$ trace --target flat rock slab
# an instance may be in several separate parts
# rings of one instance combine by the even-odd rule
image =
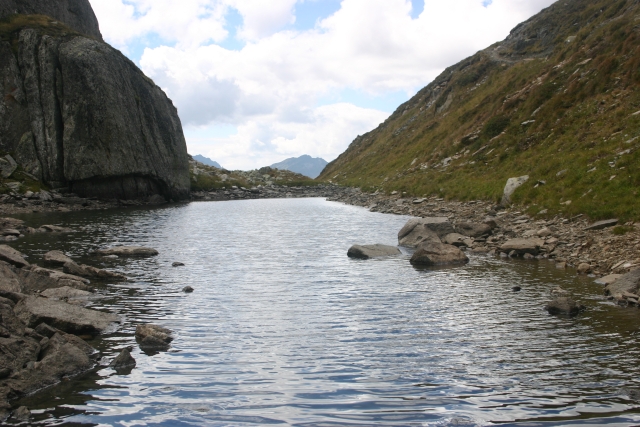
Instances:
[[[79,265],[72,261],[64,264],[63,269],[65,273],[87,278],[104,279],[108,279],[120,281],[125,281],[128,279],[126,277],[120,274],[116,273],[86,265]]]
[[[68,262],[75,262],[70,258],[60,251],[55,250],[45,253],[43,258],[44,258],[45,263],[58,266],[62,266]]]
[[[541,246],[543,246],[545,242],[540,239],[513,239],[508,241],[501,246],[500,250],[508,254],[514,251],[517,255],[521,256],[525,254],[538,255]]]
[[[467,236],[457,233],[453,233],[446,235],[442,240],[443,243],[456,246],[459,247],[463,246],[467,246],[465,242],[466,239],[467,241]]]
[[[367,259],[381,257],[393,256],[400,255],[401,251],[397,247],[393,246],[384,245],[378,244],[373,245],[355,245],[351,247],[348,251],[347,255],[351,258],[362,259]]]
[[[17,267],[20,268],[31,265],[23,258],[23,254],[7,245],[0,245],[0,260],[4,261]]]
[[[622,294],[626,292],[634,294],[637,294],[637,292],[640,288],[640,270],[634,270],[620,277],[616,280],[605,287],[605,295],[611,295]]]
[[[93,294],[90,292],[81,290],[73,288],[67,286],[63,286],[65,287],[48,289],[39,294],[47,298],[56,299],[85,299],[91,296]]]
[[[469,258],[458,248],[454,246],[446,244],[433,242],[427,242],[420,245],[418,249],[413,255],[410,261],[411,264],[415,266],[444,266],[463,265],[469,262]]]
[[[33,296],[29,296],[16,305],[14,311],[18,317],[30,327],[33,328],[43,322],[55,328],[71,334],[82,335],[97,335],[119,320],[118,316],[112,314],[84,308],[66,303],[61,301]]]
[[[585,228],[585,230],[601,230],[607,228],[613,227],[617,225],[619,221],[618,219],[609,219],[611,220],[607,220],[599,221]]]
[[[114,255],[122,257],[147,257],[154,256],[158,255],[158,251],[152,248],[131,246],[121,246],[105,249],[101,249],[94,252],[95,255],[109,256]]]
[[[612,275],[605,276],[596,280],[595,279],[595,283],[603,285],[609,285],[613,283],[621,277],[624,275],[620,274],[610,274]]]

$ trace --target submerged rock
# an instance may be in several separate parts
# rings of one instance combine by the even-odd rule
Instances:
[[[355,245],[351,247],[348,251],[347,255],[351,258],[362,259],[366,260],[372,258],[400,255],[401,251],[397,247],[378,244],[373,245]]]
[[[411,258],[410,263],[415,266],[438,266],[459,265],[463,265],[469,262],[469,258],[458,248],[454,246],[441,243],[431,242],[426,242],[421,244]]]
[[[194,292],[194,288],[190,287],[192,286],[187,286],[182,289],[182,291],[185,293],[192,293]]]
[[[132,246],[131,247],[123,246],[118,247],[114,247],[105,249],[101,249],[94,252],[95,255],[110,256],[115,255],[121,257],[147,257],[154,256],[158,255],[158,251],[152,248]]]
[[[558,297],[552,301],[547,304],[546,309],[551,315],[566,315],[571,317],[575,316],[587,308],[568,297]]]
[[[111,279],[121,281],[125,281],[128,279],[126,277],[118,273],[116,273],[86,265],[79,265],[72,261],[64,264],[63,271],[66,273],[71,274],[82,277],[101,279]]]

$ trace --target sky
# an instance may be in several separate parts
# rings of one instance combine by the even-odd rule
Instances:
[[[90,0],[99,21],[104,39],[131,59],[164,90],[177,108],[184,130],[189,154],[209,157],[229,169],[251,170],[305,154],[331,161],[344,151],[355,137],[376,128],[398,107],[448,67],[506,37],[512,28],[552,4],[555,0],[179,0]]]

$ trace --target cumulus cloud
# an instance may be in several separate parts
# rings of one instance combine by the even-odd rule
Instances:
[[[99,17],[105,38],[115,43],[128,43],[147,34],[154,34],[175,44],[145,49],[140,65],[173,99],[187,128],[231,124],[238,128],[238,134],[227,140],[214,140],[206,152],[222,163],[246,168],[266,165],[268,159],[280,160],[281,155],[322,155],[329,161],[339,154],[357,134],[372,129],[385,118],[384,113],[342,104],[322,107],[320,101],[328,94],[348,89],[379,96],[400,91],[412,94],[437,76],[443,69],[507,36],[511,28],[551,4],[554,0],[494,0],[487,7],[484,0],[425,1],[424,11],[412,20],[410,0],[342,0],[339,10],[305,31],[292,31],[296,0],[183,0],[175,18],[169,0],[91,0]],[[236,9],[244,19],[238,34],[246,43],[240,51],[227,50],[217,45],[228,37],[225,20],[230,7]],[[203,149],[204,141],[188,140],[190,150]]]

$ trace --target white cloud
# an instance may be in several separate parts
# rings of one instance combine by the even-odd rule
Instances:
[[[294,21],[295,0],[215,0],[183,0],[179,9],[169,0],[130,0],[135,7],[124,5],[121,0],[91,0],[101,21],[106,40],[125,44],[151,33],[177,44],[145,50],[140,62],[144,71],[166,90],[178,108],[185,127],[204,127],[224,123],[238,126],[238,134],[228,140],[217,140],[206,151],[202,141],[188,139],[189,151],[206,153],[227,167],[253,168],[278,161],[287,156],[306,154],[324,156],[328,161],[343,151],[357,134],[373,128],[384,118],[384,113],[350,105],[318,106],[323,96],[348,89],[380,95],[401,91],[413,93],[437,76],[443,69],[507,36],[511,28],[553,2],[553,0],[495,0],[486,8],[481,0],[425,0],[425,8],[417,19],[411,19],[411,2],[407,0],[343,0],[338,11],[306,31],[287,30],[286,26]],[[241,51],[229,51],[209,41],[220,42],[226,38],[225,15],[232,6],[242,14],[244,21],[239,34],[247,43]]]

